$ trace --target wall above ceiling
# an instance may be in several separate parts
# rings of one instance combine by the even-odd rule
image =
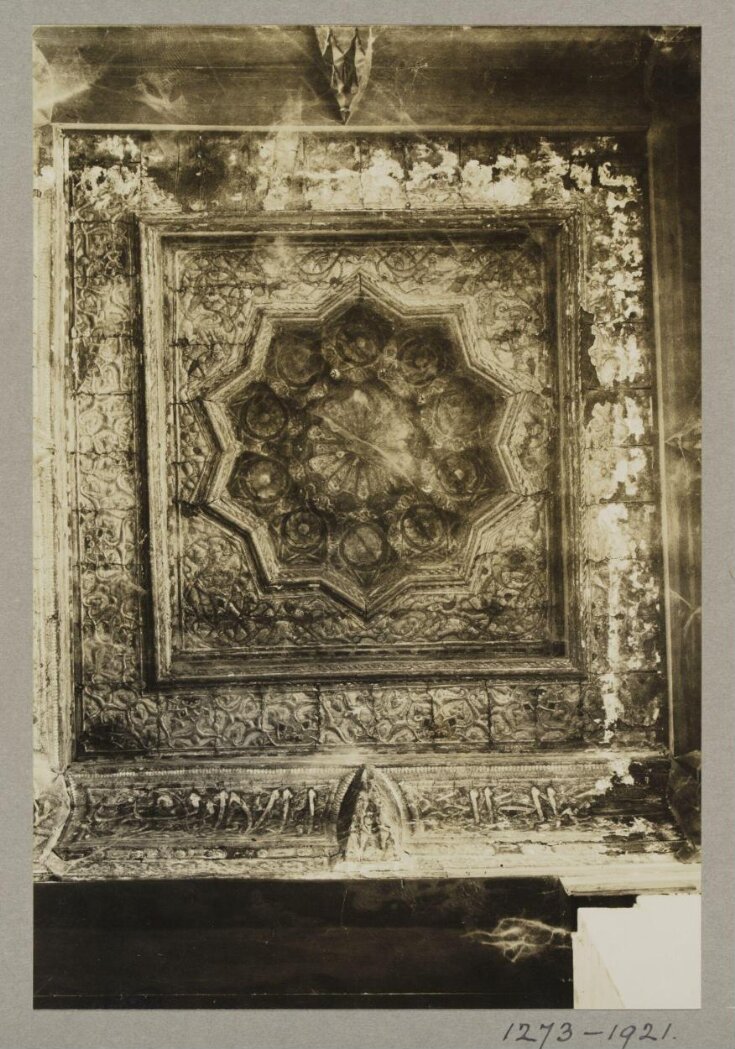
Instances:
[[[485,27],[388,25],[345,27],[286,26],[138,26],[46,26],[35,29],[36,110],[39,123],[189,126],[341,126],[347,119],[353,127],[493,127],[627,130],[648,126],[653,56],[672,46],[686,55],[697,51],[698,29],[663,30],[650,27]],[[359,34],[366,47],[372,40],[371,63],[362,65],[345,108],[343,65],[336,76],[332,52],[325,57],[323,31],[333,27],[337,41]]]

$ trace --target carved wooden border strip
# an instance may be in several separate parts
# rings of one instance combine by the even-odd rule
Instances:
[[[174,877],[183,869],[205,875],[259,874],[284,878],[382,872],[396,876],[467,866],[482,867],[487,875],[499,874],[520,873],[532,866],[553,873],[616,859],[625,862],[666,862],[683,844],[666,812],[662,793],[668,766],[664,757],[645,751],[489,758],[464,762],[436,756],[397,762],[392,755],[371,755],[362,766],[356,755],[344,760],[294,760],[248,768],[213,763],[120,769],[75,765],[68,774],[73,802],[72,816],[56,849],[65,877],[88,878],[105,871],[107,875]],[[630,838],[630,818],[637,818],[643,839]]]

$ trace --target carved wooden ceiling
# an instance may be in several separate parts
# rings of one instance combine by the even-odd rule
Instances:
[[[651,741],[660,730],[660,658],[651,462],[650,348],[641,255],[640,162],[635,141],[586,139],[535,143],[481,135],[433,147],[417,137],[336,140],[327,135],[167,132],[150,137],[78,132],[62,136],[70,245],[70,350],[74,430],[70,442],[78,745],[83,754],[227,753],[351,744],[523,748],[603,739],[617,719],[623,739]],[[636,614],[616,619],[613,611],[628,593]]]
[[[277,662],[285,649],[383,649],[388,666],[401,650],[441,652],[450,646],[517,644],[551,655],[560,626],[555,617],[563,596],[548,553],[559,541],[556,512],[561,466],[554,466],[556,423],[555,351],[548,321],[545,253],[534,240],[519,234],[452,238],[439,232],[416,241],[379,233],[365,239],[338,232],[307,243],[286,232],[234,249],[229,241],[184,247],[173,238],[168,264],[171,329],[167,348],[149,356],[150,387],[160,384],[170,405],[168,439],[154,427],[149,434],[152,453],[166,449],[171,501],[162,509],[170,524],[153,569],[172,579],[155,590],[163,604],[173,595],[171,612],[160,615],[174,651],[195,655],[201,670],[205,652],[270,651]],[[501,343],[525,362],[509,369],[497,351]],[[175,361],[172,378],[166,379],[168,357]]]

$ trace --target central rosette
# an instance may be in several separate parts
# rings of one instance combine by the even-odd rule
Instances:
[[[429,443],[421,428],[420,420],[411,405],[391,395],[387,388],[378,382],[370,382],[361,387],[345,385],[309,410],[313,424],[308,431],[312,454],[308,461],[308,473],[312,478],[315,502],[327,509],[332,505],[342,506],[345,510],[362,505],[384,508],[395,502],[401,492],[412,490],[417,493],[430,490],[428,455]]]
[[[448,333],[438,323],[392,322],[372,307],[361,302],[322,326],[277,328],[257,375],[226,405],[240,450],[226,486],[232,499],[266,525],[275,551],[283,565],[314,578],[320,565],[331,579],[340,578],[367,591],[417,569],[449,561],[464,540],[471,520],[505,486],[495,453],[500,400],[496,390],[469,371]]]

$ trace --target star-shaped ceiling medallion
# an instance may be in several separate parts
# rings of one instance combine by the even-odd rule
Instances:
[[[494,368],[463,301],[427,304],[397,298],[394,291],[358,273],[336,293],[327,295],[317,306],[262,306],[254,320],[255,332],[249,359],[234,375],[203,393],[201,401],[218,449],[197,501],[245,538],[264,586],[321,587],[367,615],[406,587],[466,588],[477,570],[478,555],[490,547],[495,524],[518,505],[524,486],[523,467],[514,449],[514,420],[523,415],[508,376]]]

